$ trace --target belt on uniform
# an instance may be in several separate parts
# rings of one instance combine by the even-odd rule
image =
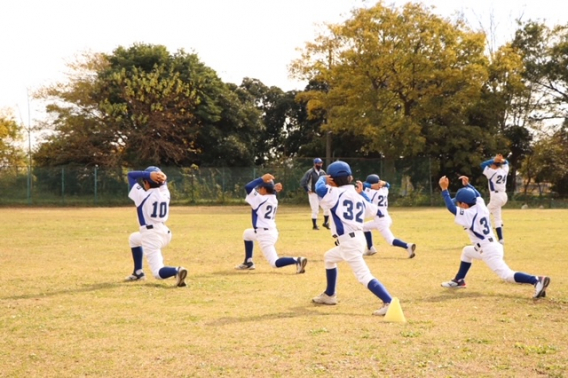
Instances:
[[[481,253],[482,251],[482,245],[480,243],[476,243],[475,245],[474,243],[474,248],[476,251]],[[493,238],[489,238],[488,237],[487,242],[491,243],[495,241],[494,240]]]
[[[255,228],[254,231],[256,234],[257,230],[262,230],[267,231],[271,230],[268,228]]]
[[[499,193],[499,191],[492,191],[495,193]]]
[[[340,243],[338,237],[339,237],[338,235],[334,234],[333,237],[334,238],[338,239],[334,241],[334,243],[337,247]],[[342,235],[343,236],[347,235],[348,236],[351,238],[354,238],[355,236],[355,232],[350,232],[350,233]]]
[[[349,237],[353,238],[355,237],[355,233],[353,232],[349,233],[348,236],[351,236]],[[338,235],[335,234],[331,236],[333,236],[333,238],[338,238]]]
[[[146,227],[145,225],[146,229],[152,229],[155,227],[152,225],[146,225]]]

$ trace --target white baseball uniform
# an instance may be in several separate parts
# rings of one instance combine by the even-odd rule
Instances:
[[[172,238],[172,233],[165,224],[169,216],[169,211],[170,193],[166,183],[157,188],[153,188],[146,190],[136,182],[130,189],[129,196],[134,202],[137,208],[138,219],[140,226],[140,230],[131,234],[129,240],[130,248],[142,247],[153,275],[156,279],[161,279],[159,272],[164,266],[161,249],[168,245]]]
[[[476,205],[467,209],[457,208],[455,219],[455,223],[463,227],[466,231],[473,245],[464,247],[462,251],[461,261],[470,263],[475,259],[484,261],[491,270],[504,280],[510,282],[515,282],[514,277],[515,272],[508,267],[504,260],[504,249],[502,244],[498,243],[492,229],[490,219],[490,213],[484,202],[483,198],[480,196],[476,198]]]
[[[358,281],[367,287],[370,281],[375,279],[367,265],[363,257],[363,253],[366,247],[366,241],[363,232],[363,227],[364,219],[375,215],[377,211],[377,207],[368,201],[356,191],[354,185],[346,185],[339,187],[334,187],[327,185],[327,191],[321,200],[322,206],[329,209],[332,217],[331,228],[332,234],[337,237],[339,245],[327,251],[324,256],[324,262],[326,270],[337,268],[337,263],[341,261],[346,261],[352,269]]]
[[[487,177],[490,196],[490,200],[487,207],[494,218],[494,227],[503,227],[502,212],[502,207],[507,203],[508,199],[506,188],[507,177],[509,170],[509,165],[505,162],[496,168],[492,168],[491,165],[486,165],[487,161],[484,164],[483,174]]]
[[[245,230],[243,236],[244,241],[258,241],[260,247],[266,259],[272,267],[276,267],[276,261],[279,258],[277,253],[275,247],[279,234],[276,226],[275,219],[278,206],[278,201],[275,194],[270,194],[262,195],[254,188],[245,198],[246,202],[250,204],[252,209],[252,223],[253,227]]]

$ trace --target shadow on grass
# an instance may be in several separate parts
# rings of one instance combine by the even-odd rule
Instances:
[[[323,313],[315,310],[317,308],[324,308],[329,306],[313,304],[303,307],[299,307],[291,308],[289,312],[284,312],[260,315],[249,316],[227,317],[220,318],[205,324],[208,326],[220,326],[232,324],[242,323],[257,322],[267,320],[282,319],[286,319],[299,317],[332,316],[348,316],[352,317],[355,316],[368,317],[367,315],[363,315],[351,313],[340,313],[336,311],[327,313]]]
[[[122,283],[118,282],[106,282],[104,283],[99,283],[91,285],[86,285],[82,287],[69,289],[65,289],[54,291],[48,292],[44,292],[37,294],[28,294],[5,297],[0,298],[0,299],[5,300],[29,299],[50,297],[59,295],[70,294],[85,292],[95,291],[108,289],[112,289],[122,285]]]
[[[184,288],[178,288],[175,284],[175,280],[169,280],[172,285],[167,285],[167,280],[162,281],[156,280],[156,282],[150,282],[145,281],[139,282],[126,282],[124,281],[99,283],[76,288],[59,290],[46,292],[42,292],[38,294],[27,294],[4,297],[0,297],[0,300],[11,300],[28,299],[52,297],[60,295],[80,293],[103,290],[113,289],[124,286],[142,286],[168,290],[173,289],[186,289]]]
[[[427,298],[423,298],[422,301],[429,302],[441,302],[449,300],[468,298],[478,298],[482,297],[495,298],[512,299],[516,300],[520,299],[535,300],[530,296],[532,292],[530,290],[526,297],[524,297],[521,295],[513,293],[512,294],[494,293],[479,291],[467,291],[467,289],[448,289],[440,295],[432,297]]]

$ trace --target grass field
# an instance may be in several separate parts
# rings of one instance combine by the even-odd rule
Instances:
[[[400,301],[407,323],[390,323],[370,314],[380,306],[377,299],[357,281],[346,263],[339,266],[338,306],[315,306],[310,299],[325,290],[324,252],[334,244],[328,230],[312,231],[308,207],[280,207],[277,222],[281,235],[276,247],[280,256],[307,256],[307,273],[296,276],[294,266],[273,270],[255,245],[256,271],[238,272],[232,268],[244,259],[242,232],[251,225],[249,207],[172,207],[169,225],[175,237],[164,251],[166,265],[184,265],[189,271],[188,288],[175,288],[173,280],[158,281],[150,277],[144,282],[126,283],[122,281],[133,270],[127,236],[137,229],[135,208],[41,209],[0,208],[3,224],[0,251],[0,320],[2,339],[0,346],[0,377],[564,377],[568,376],[568,255],[567,250],[568,210],[505,210],[505,258],[512,269],[553,278],[545,299],[533,301],[533,287],[503,282],[481,262],[474,263],[467,279],[468,289],[453,291],[441,288],[439,283],[455,276],[461,251],[468,238],[445,209],[392,209],[393,231],[398,238],[417,243],[417,258],[410,260],[403,249],[387,246],[378,233],[374,235],[380,253],[366,259],[372,271]]]

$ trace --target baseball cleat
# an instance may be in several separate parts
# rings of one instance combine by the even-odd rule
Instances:
[[[374,246],[369,249],[368,248],[364,254],[366,256],[371,256],[377,253],[377,251]]]
[[[336,305],[337,303],[337,297],[334,293],[333,297],[328,295],[324,292],[318,296],[313,298],[312,301],[313,303],[329,305]]]
[[[305,273],[305,267],[308,261],[307,258],[303,257],[298,257],[297,260],[296,264],[297,270],[297,274],[300,274]]]
[[[235,270],[255,270],[255,266],[253,262],[246,262],[239,265],[235,266]]]
[[[136,274],[135,272],[125,278],[125,281],[132,281],[145,280],[146,278],[144,271],[139,274]]]
[[[188,273],[187,269],[183,267],[178,267],[178,271],[175,277],[176,279],[176,286],[179,287],[183,287],[187,286],[186,282],[185,281],[186,278]]]
[[[504,245],[504,239],[500,239],[499,242],[500,244]]]
[[[312,229],[315,230],[319,230],[319,228],[316,224],[315,227],[314,225]]]
[[[445,282],[442,283],[441,286],[447,288],[465,288],[466,286],[466,284],[464,280],[462,279],[455,281],[457,280],[453,279],[452,280]]]
[[[382,307],[379,309],[373,312],[373,315],[380,316],[385,316],[387,312],[390,305],[390,303],[384,303]]]
[[[546,276],[539,276],[538,279],[537,283],[535,285],[535,294],[533,298],[542,298],[546,296],[546,289],[550,283],[550,278]]]
[[[408,243],[407,246],[407,251],[410,259],[415,257],[416,244],[412,243]]]
[[[323,223],[323,227],[327,228],[329,231],[330,227],[330,226],[328,222],[324,222],[326,223]]]

